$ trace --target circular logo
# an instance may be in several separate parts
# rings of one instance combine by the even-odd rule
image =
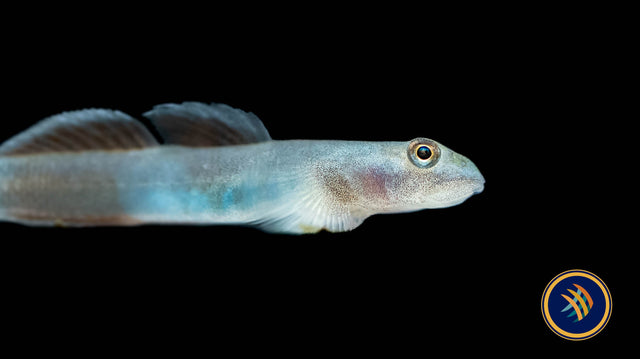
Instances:
[[[594,274],[584,270],[569,270],[558,275],[549,282],[542,295],[541,308],[544,319],[549,328],[560,337],[570,340],[583,340],[591,338],[600,332],[607,324],[611,315],[612,307],[611,295],[605,283]]]

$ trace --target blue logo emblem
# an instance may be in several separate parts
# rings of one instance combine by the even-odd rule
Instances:
[[[600,332],[606,325],[610,319],[612,308],[611,294],[603,281],[594,274],[583,270],[571,270],[562,273],[552,279],[543,292],[541,307],[544,320],[550,329],[560,337],[570,340],[583,340],[591,338]]]

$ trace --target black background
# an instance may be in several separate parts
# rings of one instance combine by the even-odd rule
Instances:
[[[517,353],[566,349],[572,352],[622,344],[630,320],[629,293],[633,234],[628,226],[632,213],[631,161],[624,136],[632,130],[626,109],[631,100],[630,52],[622,10],[465,8],[445,9],[308,7],[304,8],[209,8],[196,5],[146,9],[113,6],[81,10],[39,9],[36,17],[25,15],[28,8],[14,11],[19,23],[4,26],[3,81],[5,115],[0,126],[0,140],[5,140],[43,118],[63,111],[93,107],[118,109],[137,117],[157,103],[191,101],[220,102],[258,114],[274,139],[406,140],[429,136],[473,160],[487,180],[484,192],[453,208],[372,217],[353,232],[295,237],[266,234],[252,228],[147,226],[133,228],[45,229],[0,223],[5,271],[4,295],[11,334],[23,351],[41,349],[88,352],[184,352],[259,351],[266,353],[390,353],[437,350]],[[589,341],[569,343],[547,329],[540,312],[540,298],[547,283],[560,272],[577,268],[592,271],[606,282],[613,295],[613,316],[605,330]]]

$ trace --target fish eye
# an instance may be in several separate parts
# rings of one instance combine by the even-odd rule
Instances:
[[[428,160],[432,155],[432,151],[425,145],[421,145],[423,146],[418,147],[416,151],[416,156],[422,160]]]
[[[425,138],[417,138],[410,142],[408,150],[408,154],[411,161],[417,166],[421,168],[428,168],[436,164],[440,156],[440,151],[435,141],[430,140]]]

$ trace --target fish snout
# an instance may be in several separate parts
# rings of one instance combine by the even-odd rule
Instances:
[[[481,193],[484,189],[485,179],[477,167],[473,162],[466,158],[465,159],[465,163],[462,169],[464,174],[463,175],[469,183],[471,188],[472,195]]]
[[[477,168],[476,169],[474,176],[473,174],[472,180],[474,185],[473,194],[477,194],[481,193],[484,189],[485,179]]]
[[[452,157],[452,166],[450,169],[452,176],[453,182],[457,182],[459,186],[458,190],[463,197],[467,198],[473,195],[481,193],[484,189],[485,179],[475,164],[465,156],[455,153]]]

